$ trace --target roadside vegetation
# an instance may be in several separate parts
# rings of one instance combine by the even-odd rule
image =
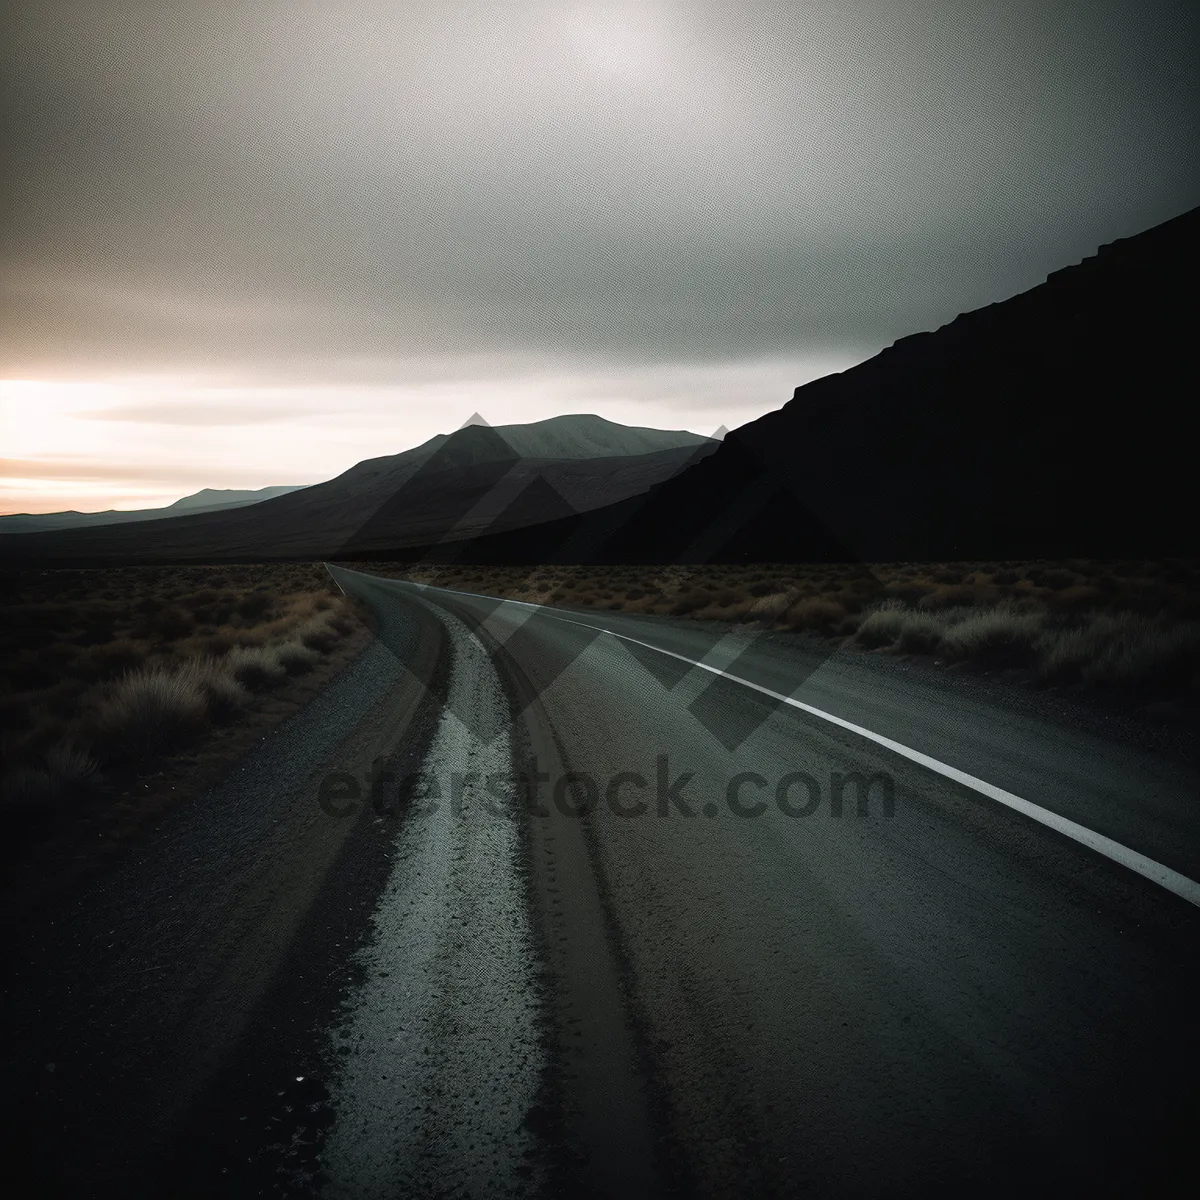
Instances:
[[[172,567],[4,572],[0,640],[5,667],[0,689],[0,748],[3,752],[0,795],[8,857],[32,838],[56,834],[74,819],[87,819],[170,759],[263,714],[268,702],[303,691],[303,677],[347,654],[364,626],[319,564],[265,566]]]
[[[363,564],[363,569],[440,585],[553,605],[711,620],[755,628],[812,634],[884,654],[927,656],[940,664],[1019,672],[1041,685],[1129,690],[1148,699],[1200,703],[1200,564],[1188,561],[1072,562],[974,562],[931,564],[824,564],[773,566],[475,568],[468,566]]]

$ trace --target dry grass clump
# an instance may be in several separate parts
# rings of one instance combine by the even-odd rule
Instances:
[[[894,643],[897,649],[904,653],[935,654],[942,650],[948,623],[946,616],[939,617],[927,612],[916,611],[905,613],[899,624]]]
[[[276,648],[259,646],[237,646],[226,657],[227,668],[239,682],[255,691],[263,690],[283,679],[287,673],[278,656]]]
[[[193,660],[180,669],[189,674],[205,699],[209,716],[216,721],[229,721],[250,701],[250,694],[230,668],[228,661],[216,656],[204,656]]]
[[[906,623],[907,610],[899,599],[892,598],[864,616],[860,622],[854,635],[854,640],[869,648],[880,648],[895,645]]]
[[[1178,688],[1195,686],[1200,677],[1200,622],[1175,623],[1136,614],[1100,614],[1086,624],[1056,631],[1042,641],[1038,670],[1043,679],[1059,682],[1083,681],[1102,684],[1159,684]]]
[[[328,651],[348,630],[346,624],[336,617],[322,615],[311,618],[296,628],[295,637],[308,649],[321,653]]]
[[[846,609],[838,600],[822,596],[808,596],[797,601],[786,610],[779,619],[779,623],[783,628],[795,631],[815,631],[826,634],[835,633],[841,628],[847,617]]]
[[[960,620],[950,622],[942,633],[940,649],[949,658],[994,667],[1025,667],[1035,662],[1044,618],[1041,614],[1021,611],[1005,606],[971,613]]]
[[[203,730],[208,712],[207,701],[191,671],[156,665],[134,669],[115,685],[98,707],[95,717],[95,731],[105,742],[113,757],[139,759],[184,745]]]
[[[264,690],[310,670],[357,626],[346,599],[333,593],[327,573],[318,564],[272,564],[265,566],[171,567],[1,572],[4,589],[0,610],[0,656],[8,667],[0,683],[0,714],[7,730],[0,800],[6,811],[28,814],[33,825],[63,811],[62,802],[99,797],[118,775],[203,738],[213,725],[238,719],[252,701],[252,690]]]
[[[97,744],[103,744],[110,758],[132,757],[140,759],[187,744],[206,729],[210,722],[228,720],[247,704],[251,696],[238,678],[232,661],[208,656],[188,659],[174,665],[163,663],[144,665],[128,672],[99,697],[91,722]]]
[[[52,744],[37,763],[18,764],[0,776],[0,813],[11,822],[9,830],[20,830],[39,821],[59,803],[85,795],[96,779],[98,762],[82,747],[66,739]]]
[[[312,669],[320,659],[320,653],[299,639],[292,639],[275,647],[275,656],[280,666],[289,674],[295,675],[306,673]]]
[[[1195,691],[1197,633],[1200,623],[1200,563],[1178,560],[1161,562],[1068,560],[1059,562],[994,561],[929,564],[770,564],[736,565],[478,567],[461,565],[361,564],[364,570],[441,586],[542,603],[713,621],[845,638],[864,648],[894,653],[930,655],[944,660],[989,668],[1027,670],[1046,681]]]
[[[772,623],[782,617],[802,597],[797,588],[779,591],[772,591],[760,594],[749,601],[746,613],[748,620]],[[751,594],[755,595],[752,587]]]
[[[1055,683],[1082,683],[1175,691],[1194,689],[1200,677],[1200,621],[1179,622],[1165,615],[1150,617],[1135,613],[1088,613],[1067,617],[1049,610],[1028,609],[1011,604],[988,609],[957,608],[931,613],[890,601],[865,616],[854,634],[854,640],[867,648],[936,655],[949,660],[993,668],[1030,668],[1043,681]]]

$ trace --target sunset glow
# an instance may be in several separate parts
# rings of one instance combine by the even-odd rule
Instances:
[[[598,367],[588,373],[547,366],[511,378],[463,377],[390,386],[280,386],[164,376],[88,382],[0,381],[0,433],[3,443],[0,513],[156,508],[202,488],[245,488],[322,482],[366,458],[400,452],[436,434],[453,431],[476,411],[496,425],[538,420],[566,411],[593,412],[624,424],[687,429],[706,435],[722,424],[732,427],[777,406],[798,384],[853,364],[849,353],[810,361],[774,360],[704,366],[672,365],[620,371]]]

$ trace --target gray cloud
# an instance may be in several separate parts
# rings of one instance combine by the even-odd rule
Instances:
[[[861,353],[1037,283],[1047,272],[1198,203],[1194,61],[1200,18],[1186,3],[944,3],[525,5],[446,3],[30,3],[11,5],[4,65],[7,80],[3,372],[11,377],[127,370],[226,370],[261,379],[344,382],[451,376],[466,361],[599,364],[720,363],[757,357]]]

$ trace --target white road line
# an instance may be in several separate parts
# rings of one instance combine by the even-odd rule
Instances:
[[[328,563],[323,564],[328,573],[344,596],[347,594],[342,586],[333,573]]]
[[[892,751],[934,772],[972,789],[1062,834],[1155,883],[1200,908],[1200,883],[1101,834],[954,767],[856,724],[741,677],[688,657],[593,624],[562,617],[542,605],[423,585],[439,591],[542,609],[553,619],[597,631],[670,657],[738,684],[852,732]]]

